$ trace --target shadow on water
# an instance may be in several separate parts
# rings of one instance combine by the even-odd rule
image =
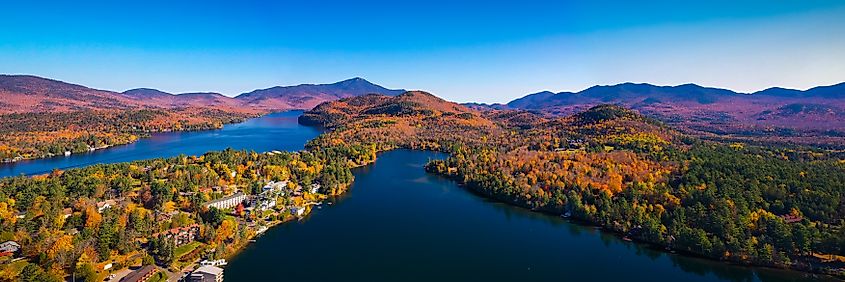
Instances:
[[[446,157],[440,153],[398,150],[381,154],[375,164],[353,170],[357,179],[348,193],[332,200],[336,203],[316,211],[306,219],[272,229],[232,259],[226,270],[227,281],[260,281],[274,278],[302,281],[524,281],[582,281],[809,281],[813,278],[797,272],[743,267],[710,260],[671,254],[655,250],[646,245],[622,241],[617,236],[592,227],[571,223],[558,217],[531,211],[488,200],[462,189],[454,182],[435,175],[426,174],[422,168],[429,159]]]

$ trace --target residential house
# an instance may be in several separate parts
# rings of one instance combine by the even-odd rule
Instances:
[[[303,215],[305,211],[305,207],[292,206],[289,208],[292,214],[296,216],[301,216]]]
[[[280,182],[269,181],[262,189],[262,193],[260,194],[270,194],[274,193],[281,192],[283,196],[284,191],[288,184],[288,181],[278,181]]]
[[[98,212],[101,213],[105,211],[105,210],[109,208],[114,207],[117,205],[117,201],[112,199],[111,199],[100,202],[99,202],[96,204]]]
[[[232,208],[245,201],[247,197],[243,192],[239,192],[216,200],[208,201],[204,206],[208,208],[213,207],[220,209],[227,209]]]
[[[785,223],[790,224],[800,222],[803,220],[803,217],[799,215],[796,215],[789,214],[785,215],[782,215],[779,217],[783,219]]]
[[[197,224],[193,224],[188,226],[183,227],[175,228],[162,232],[152,235],[154,236],[173,241],[174,246],[178,247],[194,241],[195,241],[199,234],[200,230],[200,226]]]
[[[158,270],[154,265],[147,265],[137,270],[132,272],[120,280],[122,282],[144,282],[149,280]]]
[[[7,241],[1,244],[0,245],[0,252],[7,253],[15,253],[19,251],[21,247],[17,242],[13,241]]]
[[[321,187],[321,185],[316,183],[312,184],[311,183],[310,189],[310,193],[318,193]]]
[[[205,265],[198,268],[192,272],[188,280],[191,282],[223,282],[223,269],[215,266]]]

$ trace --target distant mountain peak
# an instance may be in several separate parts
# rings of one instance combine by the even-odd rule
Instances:
[[[355,77],[330,84],[302,84],[294,86],[278,86],[264,89],[260,89],[239,95],[235,98],[248,104],[261,107],[270,105],[283,106],[300,109],[310,109],[322,102],[344,98],[360,96],[370,94],[380,94],[390,96],[396,96],[405,92],[405,90],[399,89],[388,89],[368,81],[360,77]]]

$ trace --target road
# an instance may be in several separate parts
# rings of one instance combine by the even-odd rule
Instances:
[[[114,278],[110,280],[107,277],[105,281],[119,281],[124,277],[133,271],[127,268],[125,268],[112,273],[116,276]]]

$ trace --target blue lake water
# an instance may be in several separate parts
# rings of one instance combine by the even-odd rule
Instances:
[[[320,131],[312,127],[301,126],[296,122],[301,111],[286,112],[276,113],[253,119],[237,124],[225,125],[222,129],[206,131],[155,133],[149,138],[145,138],[131,144],[113,147],[96,151],[90,153],[44,159],[30,160],[7,164],[0,164],[0,177],[20,175],[26,175],[46,173],[56,169],[64,169],[102,163],[113,163],[161,157],[172,157],[180,154],[191,155],[198,155],[209,151],[225,149],[229,147],[236,149],[247,149],[261,152],[273,150],[288,151],[299,150],[303,148],[305,142],[319,135]]]
[[[306,219],[272,228],[232,259],[225,270],[226,281],[550,281],[809,281],[814,279],[802,273],[728,265],[720,262],[659,252],[593,228],[570,223],[558,217],[533,212],[484,199],[461,188],[452,181],[424,172],[423,166],[429,159],[446,157],[440,153],[398,150],[380,154],[375,164],[354,170],[356,179],[349,191],[332,205],[317,209]]]
[[[272,228],[232,259],[225,270],[226,281],[580,281],[811,281],[819,278],[796,272],[728,265],[720,262],[659,252],[590,227],[570,223],[558,217],[536,213],[484,199],[462,189],[454,182],[424,172],[423,165],[430,159],[446,157],[440,153],[399,150],[380,154],[377,163],[354,170],[356,179],[348,193],[334,200],[335,204],[317,209],[306,219]],[[0,176],[40,173],[100,163],[111,163],[183,154],[194,155],[230,147],[259,151],[302,149],[306,141],[318,135],[320,130],[297,124],[298,111],[270,115],[211,131],[162,133],[126,146],[121,146],[86,154],[0,165]]]

